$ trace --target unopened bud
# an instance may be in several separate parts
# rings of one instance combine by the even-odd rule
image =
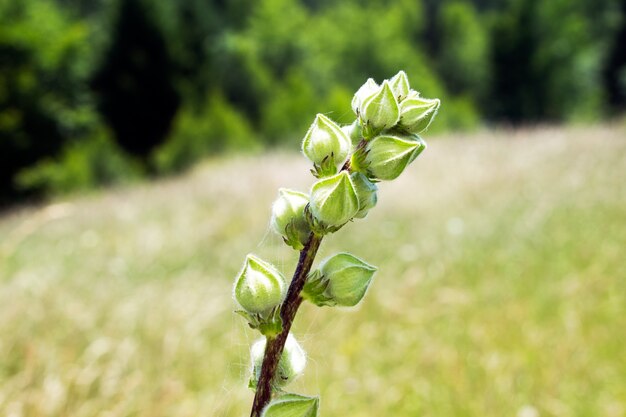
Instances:
[[[314,217],[323,224],[327,226],[339,226],[347,222],[355,216],[359,210],[359,203],[354,186],[349,175],[345,170],[333,176],[325,178],[318,181],[312,186],[311,195],[310,208]]]
[[[360,124],[357,119],[351,125],[346,125],[341,128],[347,136],[351,139],[353,146],[357,146],[362,138],[362,129]]]
[[[368,98],[376,93],[379,89],[379,85],[370,77],[357,91],[354,96],[352,100],[352,108],[354,112],[358,115],[361,110],[361,104]]]
[[[401,70],[390,80],[390,84],[398,102],[402,102],[406,98],[409,93],[410,89],[408,78],[405,72]]]
[[[349,307],[354,306],[362,300],[372,280],[377,268],[348,253],[340,253],[328,259],[321,265],[320,270],[323,276],[329,283],[325,291],[328,298],[334,301],[336,305]]]
[[[251,254],[246,257],[244,265],[236,280],[234,287],[234,298],[246,312],[253,313],[262,313],[278,305],[282,302],[286,289],[285,280],[281,273],[270,264]]]
[[[261,417],[317,417],[319,406],[319,397],[308,397],[295,394],[286,394],[271,401],[267,407],[264,410]]]
[[[322,114],[318,114],[306,134],[302,144],[302,150],[306,157],[316,165],[320,166],[331,157],[334,164],[341,163],[346,159],[351,147],[351,140],[337,124]]]
[[[417,96],[413,96],[408,98],[401,103],[401,109],[399,125],[408,131],[408,132],[417,134],[428,128],[428,127],[435,117],[440,106],[440,99],[427,99]]]
[[[365,126],[369,129],[368,136],[375,134],[383,129],[395,126],[399,119],[399,108],[397,100],[391,87],[387,81],[384,81],[382,85],[377,92],[366,99],[361,103],[360,115],[361,119],[365,122]]]
[[[355,217],[359,218],[363,218],[367,215],[368,211],[376,205],[377,201],[377,186],[373,183],[363,174],[359,172],[355,172],[350,175],[359,201],[359,210]]]
[[[306,365],[306,355],[304,351],[292,334],[290,333],[287,337],[282,355],[279,361],[278,368],[272,384],[276,387],[281,387],[291,382],[303,373]],[[251,348],[251,358],[252,368],[251,385],[255,387],[260,377],[262,365],[266,344],[266,337],[256,341]]]
[[[367,148],[366,161],[367,171],[370,176],[382,180],[392,180],[396,178],[403,172],[407,165],[411,162],[425,149],[426,145],[424,141],[416,135],[406,136],[380,135],[369,142]]]
[[[292,246],[298,245],[304,245],[307,240],[310,233],[310,228],[304,214],[304,210],[309,201],[309,196],[303,193],[283,188],[279,189],[279,197],[273,204],[272,209],[271,224],[275,232],[283,236],[286,242]],[[300,246],[295,249],[301,249]]]

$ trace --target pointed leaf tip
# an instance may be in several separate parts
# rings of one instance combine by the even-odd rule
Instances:
[[[319,401],[319,397],[308,397],[296,394],[287,394],[274,400],[266,407],[261,416],[262,417],[318,417]]]

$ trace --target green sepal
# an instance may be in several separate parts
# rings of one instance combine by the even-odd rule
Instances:
[[[291,220],[285,228],[285,234],[283,237],[284,242],[289,246],[298,251],[304,248],[304,246],[300,239],[300,234],[295,220]]]
[[[367,169],[367,164],[366,160],[367,152],[367,145],[368,141],[366,139],[362,139],[356,146],[349,160],[349,172],[359,172],[366,173]]]
[[[280,316],[280,306],[276,306],[267,312],[261,313],[251,313],[244,310],[235,310],[234,312],[246,319],[250,328],[257,330],[266,337],[276,337],[282,330],[282,320]]]
[[[270,313],[259,325],[259,329],[260,333],[269,338],[274,338],[282,332],[283,325],[281,316],[280,315],[280,306],[276,306]]]
[[[323,159],[321,164],[314,164],[314,169],[311,171],[316,178],[321,178],[330,176],[334,175],[338,172],[333,152],[331,154]]]
[[[317,417],[319,409],[319,397],[309,397],[296,394],[285,394],[271,401],[263,411],[260,417]]]
[[[315,270],[307,276],[307,280],[301,293],[302,298],[307,300],[313,304],[320,307],[325,306],[335,306],[336,302],[325,294],[329,284],[329,280],[324,277],[319,270]]]
[[[342,228],[347,223],[337,226],[332,226],[326,225],[317,220],[310,210],[310,206],[308,204],[304,210],[304,214],[308,224],[314,234],[321,236],[328,234],[334,233]]]

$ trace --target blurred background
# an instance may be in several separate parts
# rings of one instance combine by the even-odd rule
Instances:
[[[622,0],[515,0],[505,1],[367,0],[335,2],[320,0],[215,1],[211,0],[0,0],[0,199],[5,205],[29,197],[54,194],[181,171],[201,159],[218,153],[284,146],[295,150],[314,113],[323,112],[344,123],[354,119],[348,107],[353,93],[368,76],[382,81],[403,68],[416,88],[426,97],[440,97],[446,106],[432,132],[470,130],[482,126],[546,123],[585,123],[615,116],[626,107],[626,3]]]
[[[234,417],[248,414],[253,394],[247,388],[249,346],[257,336],[233,311],[232,282],[247,253],[255,252],[290,276],[297,257],[268,227],[271,205],[280,186],[307,191],[313,182],[307,162],[298,152],[302,137],[318,111],[342,123],[352,122],[351,96],[369,76],[381,81],[405,69],[412,86],[425,96],[442,98],[442,109],[424,138],[430,146],[397,181],[380,183],[379,204],[366,219],[350,224],[323,242],[319,259],[347,250],[380,268],[371,290],[361,306],[353,311],[303,306],[293,329],[309,355],[308,368],[292,391],[322,396],[321,416],[625,417],[626,413],[626,261],[626,0],[347,0],[339,2],[324,0],[0,0],[0,417]]]

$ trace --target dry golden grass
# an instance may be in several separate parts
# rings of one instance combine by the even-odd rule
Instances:
[[[397,182],[380,184],[379,206],[363,221],[351,224],[323,243],[321,258],[346,249],[380,267],[367,300],[355,311],[303,307],[293,329],[309,354],[308,372],[291,388],[302,393],[322,395],[322,416],[520,416],[626,416],[626,356],[624,352],[626,312],[626,131],[616,126],[501,131],[438,138]],[[58,201],[46,206],[25,208],[0,218],[0,415],[8,417],[247,416],[253,393],[246,389],[248,346],[256,336],[232,311],[231,284],[247,252],[254,252],[278,264],[289,276],[296,255],[268,230],[269,208],[279,186],[307,190],[312,181],[304,157],[278,152],[261,157],[239,157],[210,161],[183,178]]]

